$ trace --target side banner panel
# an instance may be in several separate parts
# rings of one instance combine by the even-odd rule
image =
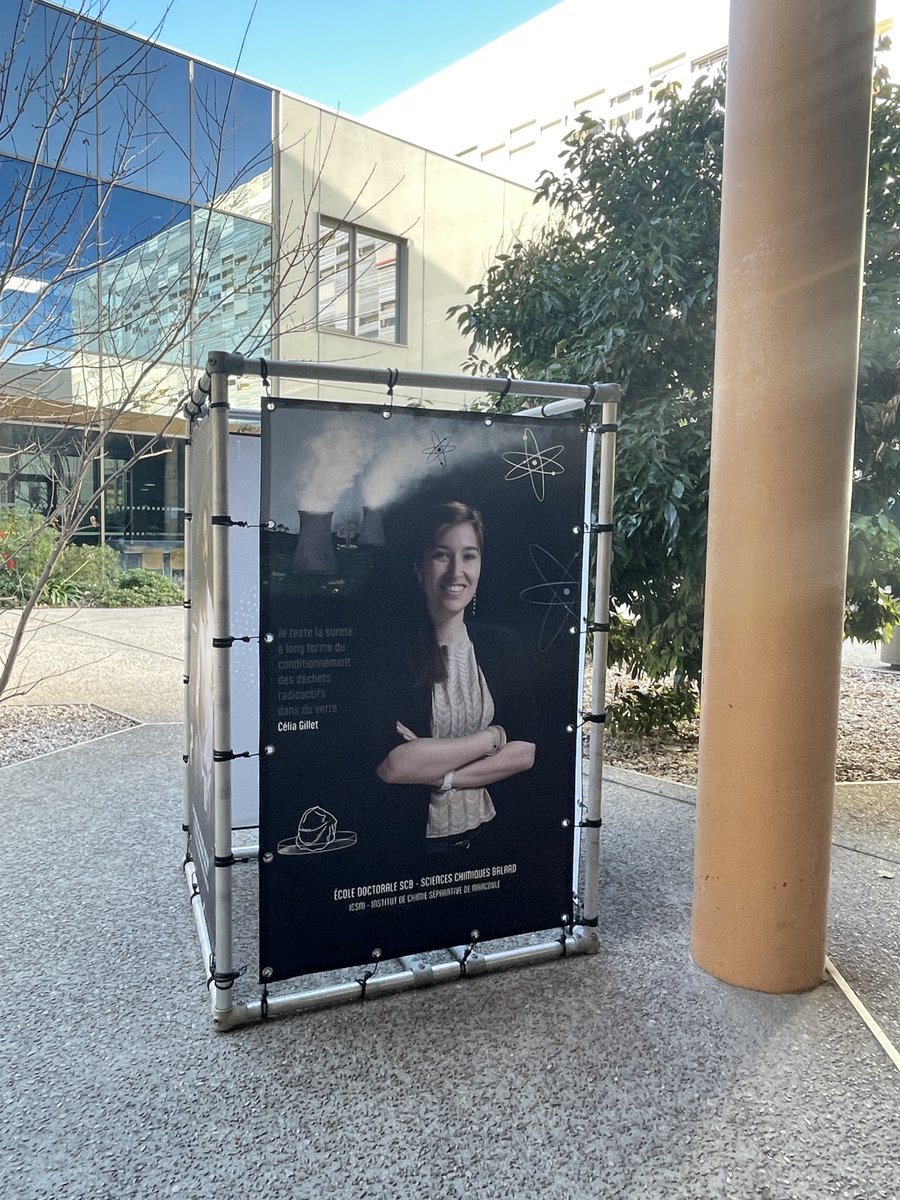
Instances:
[[[192,516],[190,526],[191,547],[190,614],[189,734],[188,767],[190,820],[189,847],[194,860],[210,941],[214,944],[215,924],[213,875],[214,845],[213,774],[213,732],[212,617],[210,532],[211,528],[211,440],[209,419],[194,423],[191,436],[190,509]]]
[[[559,926],[572,921],[573,782],[579,722],[578,671],[582,579],[585,431],[576,419],[544,420],[400,409],[386,419],[379,408],[278,400],[262,417],[262,519],[273,527],[261,531],[260,768],[260,969],[267,980]]]
[[[235,526],[229,530],[229,585],[231,626],[234,636],[257,635],[259,619],[259,540],[255,529]],[[255,640],[248,643],[236,641],[231,649],[231,747],[237,752],[256,751],[259,740],[259,696],[258,645]],[[259,522],[260,442],[259,436],[231,432],[228,439],[229,469],[229,515],[256,527]],[[232,825],[234,829],[246,829],[258,825],[258,758],[235,758],[232,764]]]

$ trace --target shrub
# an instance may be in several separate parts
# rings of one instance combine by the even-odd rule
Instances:
[[[137,568],[123,573],[119,580],[117,588],[108,590],[103,596],[101,603],[109,607],[142,607],[180,605],[184,599],[181,587],[171,579],[156,572],[141,568]]]
[[[13,604],[24,603],[31,592],[41,571],[57,541],[57,532],[46,524],[45,518],[33,510],[22,508],[0,508],[0,597]]]
[[[62,603],[93,603],[102,601],[108,591],[117,587],[121,573],[118,554],[108,546],[70,544],[63,550],[50,578],[42,600],[49,604],[58,603],[47,594],[56,590],[70,598]]]
[[[631,737],[647,737],[664,733],[678,735],[696,714],[698,707],[697,692],[689,681],[682,681],[671,684],[654,681],[642,685],[616,686],[607,714],[606,726],[610,734]]]

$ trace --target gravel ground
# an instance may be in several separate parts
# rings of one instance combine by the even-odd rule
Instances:
[[[843,667],[842,675],[837,755],[836,780],[841,782],[900,780],[900,672],[887,669],[867,669]],[[673,739],[635,739],[607,736],[604,746],[604,759],[609,764],[693,785],[697,780],[698,735],[699,722],[695,720],[687,726],[683,735]],[[627,686],[630,681],[628,675],[610,670],[608,677],[608,696],[616,684]]]
[[[0,706],[0,766],[33,758],[64,747],[88,741],[139,724],[129,718],[94,705],[73,705],[54,705]]]

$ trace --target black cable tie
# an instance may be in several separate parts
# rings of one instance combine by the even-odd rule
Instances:
[[[356,981],[361,988],[361,1001],[366,1001],[366,991],[368,982],[376,973],[381,962],[380,958],[371,969],[360,979]]]
[[[192,511],[184,511],[184,519],[188,521],[193,520],[193,515]]]
[[[594,713],[587,711],[582,713],[583,723],[605,724],[606,720],[606,712],[598,713]]]
[[[260,1001],[260,1008],[261,1020],[266,1021],[268,1018],[268,990],[266,985],[264,983]]]
[[[577,923],[583,927],[592,928],[598,927],[599,923],[599,917],[589,918],[582,916]]]
[[[185,765],[189,762],[189,755],[183,752],[182,756],[182,760]],[[183,826],[183,828],[188,828],[184,826]]]
[[[245,966],[236,971],[226,972],[214,972],[211,979],[217,990],[228,990],[232,988],[234,983],[246,973],[247,967]]]
[[[182,680],[183,684],[184,685],[188,685],[190,682],[190,677],[186,675],[184,675]]]
[[[186,609],[191,609],[191,599],[187,599],[182,602],[182,607]]]
[[[467,961],[470,956],[476,949],[476,943],[472,942],[467,948],[460,962],[460,972],[462,978],[468,978],[467,973]]]
[[[214,525],[241,528],[254,528],[256,529],[268,527],[268,523],[253,523],[241,520],[235,520],[226,515],[217,515],[211,517],[211,524]]]
[[[586,625],[586,632],[609,632],[610,628],[610,622],[588,622]]]
[[[589,386],[589,393],[585,400],[585,406],[590,405],[594,400],[596,396],[596,392],[597,384],[592,382]]]
[[[208,966],[207,988],[214,983],[218,990],[226,990],[232,987],[233,983],[244,975],[248,969],[246,965],[236,971],[226,972],[219,972],[216,968],[215,956],[212,952],[209,957]]]
[[[577,823],[580,828],[598,828],[602,827],[602,819],[597,819],[595,820],[586,818]]]
[[[210,403],[209,407],[210,411],[221,408],[227,409],[230,408],[230,402],[226,401],[218,401],[214,403]]]
[[[262,383],[265,388],[268,392],[270,385],[267,364],[264,357],[260,357],[259,361],[260,365],[260,371]]]
[[[214,867],[229,867],[235,865],[235,861],[233,854],[230,854],[226,856],[214,855]]]
[[[394,394],[394,390],[399,378],[399,369],[387,368],[387,396],[390,402],[388,406],[384,409],[382,414],[385,418],[389,418],[393,412]]]
[[[560,936],[557,940],[561,946],[561,958],[567,958],[567,934],[564,926]]]
[[[600,424],[593,426],[594,432],[602,433],[608,433],[617,432],[619,427],[617,423],[600,423]]]
[[[188,863],[186,862],[192,861],[192,856],[188,852],[183,861],[182,865],[182,869]],[[186,824],[182,823],[182,832],[186,833],[190,833],[190,826]]]
[[[512,376],[507,376],[504,386],[497,398],[496,405],[499,405],[506,397],[510,391],[512,383]]]
[[[223,762],[230,761],[242,758],[247,758],[256,757],[257,755],[250,752],[237,753],[232,750],[217,750],[213,749],[213,762]]]
[[[589,530],[591,534],[614,532],[616,526],[612,523],[591,523]]]
[[[221,648],[230,649],[235,642],[249,643],[253,641],[259,640],[259,635],[243,635],[241,636],[229,636],[218,638],[213,636],[212,643],[213,648]]]

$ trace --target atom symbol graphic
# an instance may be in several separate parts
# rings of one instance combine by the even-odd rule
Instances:
[[[426,460],[430,463],[436,461],[443,467],[447,466],[446,456],[457,448],[449,436],[439,437],[433,430],[431,436],[432,440],[431,446],[427,446],[423,449],[422,453],[426,455]]]
[[[520,592],[520,598],[529,603],[546,607],[538,642],[538,651],[543,654],[553,645],[563,631],[574,620],[577,625],[580,620],[576,607],[580,594],[580,584],[574,572],[580,557],[580,551],[575,553],[566,567],[551,553],[537,545],[531,544],[529,550],[532,562],[542,582],[528,587]]]
[[[528,427],[523,434],[525,449],[524,453],[506,452],[501,456],[513,468],[505,475],[505,480],[515,480],[526,476],[530,479],[536,499],[541,503],[545,496],[545,480],[547,476],[553,476],[563,473],[565,469],[557,460],[565,447],[561,444],[542,451],[532,430]]]

